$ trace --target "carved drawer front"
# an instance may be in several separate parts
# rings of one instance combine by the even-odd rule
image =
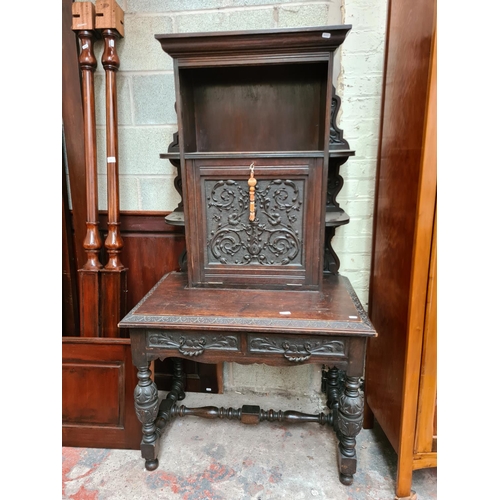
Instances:
[[[149,332],[147,335],[147,348],[156,348],[177,350],[181,354],[185,356],[194,357],[202,355],[205,351],[219,351],[234,352],[239,350],[240,346],[240,339],[238,335],[188,333],[182,332]]]
[[[248,335],[248,349],[250,353],[261,354],[277,354],[281,353],[286,360],[298,363],[306,361],[312,357],[321,356],[339,358],[345,358],[347,355],[347,343],[342,339],[334,339],[323,337],[300,338],[283,336]]]

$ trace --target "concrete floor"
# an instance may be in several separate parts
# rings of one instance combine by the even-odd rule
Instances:
[[[289,425],[265,422],[256,426],[247,426],[237,421],[200,419],[195,416],[175,419],[162,435],[158,469],[152,472],[146,471],[139,451],[75,448],[62,448],[62,500],[85,500],[123,499],[222,500],[319,499],[328,500],[390,500],[394,499],[397,456],[379,427],[362,431],[357,439],[358,466],[353,485],[345,486],[339,483],[336,460],[336,438],[331,428],[312,423]],[[244,404],[256,404],[265,409],[290,409],[314,413],[325,410],[324,399],[318,395],[310,399],[270,395],[245,395],[236,393],[220,395],[189,393],[182,403],[189,407],[211,405],[237,408]],[[423,469],[413,472],[413,487],[419,500],[433,500],[437,498],[437,469]]]

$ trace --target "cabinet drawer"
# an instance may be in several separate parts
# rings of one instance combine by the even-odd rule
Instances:
[[[341,338],[334,339],[326,337],[319,337],[297,338],[296,336],[264,335],[258,335],[250,334],[248,337],[248,351],[252,354],[259,354],[264,355],[269,354],[282,354],[284,358],[291,362],[299,363],[309,360],[309,358],[317,356],[340,359],[347,359],[348,347],[348,341]]]
[[[184,356],[195,357],[199,356],[208,351],[236,352],[240,350],[240,336],[236,334],[209,333],[205,334],[189,332],[154,331],[147,334],[147,349],[167,349],[176,350]]]

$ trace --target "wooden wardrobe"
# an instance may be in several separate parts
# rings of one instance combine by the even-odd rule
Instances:
[[[371,427],[375,418],[398,454],[396,498],[415,498],[418,493],[411,490],[413,470],[437,466],[437,326],[437,241],[436,202],[437,198],[436,85],[436,5],[434,0],[389,2],[383,106],[377,177],[369,306],[369,315],[380,337],[368,341],[366,368],[366,402],[365,427]]]

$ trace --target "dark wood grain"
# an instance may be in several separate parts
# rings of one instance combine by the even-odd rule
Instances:
[[[163,50],[176,58],[191,56],[208,56],[215,55],[219,57],[223,54],[232,54],[236,51],[240,53],[252,55],[258,53],[283,54],[296,52],[300,54],[315,52],[321,52],[326,53],[337,48],[343,41],[350,30],[350,25],[303,28],[292,28],[286,29],[197,33],[173,34],[160,34],[154,36],[161,43]],[[234,65],[234,54],[231,60]]]
[[[255,160],[255,173],[257,180],[256,224],[248,224],[248,211],[239,210],[247,201],[247,184],[249,160],[242,159],[222,160],[209,159],[193,161],[185,160],[190,192],[191,210],[194,216],[186,231],[193,242],[188,268],[191,279],[190,286],[226,287],[287,288],[320,289],[323,269],[318,269],[323,250],[314,243],[320,240],[320,228],[321,212],[325,210],[321,204],[323,164],[321,158],[307,159],[290,158],[285,160],[269,158]],[[235,258],[216,245],[217,237],[222,239],[227,236],[235,240],[240,249]],[[265,250],[271,246],[275,233],[289,244],[288,251],[278,254]],[[272,204],[281,192],[283,199],[282,206],[295,207],[291,214],[297,221],[291,225],[287,208],[282,208],[276,203]],[[210,186],[220,185],[226,178],[230,184],[221,186],[212,193]],[[264,202],[269,199],[269,205],[275,208],[265,210]],[[219,224],[224,226],[221,232],[216,231]],[[251,254],[253,259],[244,260],[245,256]],[[220,250],[220,257],[216,257],[215,252]],[[299,190],[294,202],[295,189]],[[235,186],[239,181],[239,189]]]
[[[186,230],[188,283],[190,287],[219,287],[284,289],[295,287],[312,290],[320,289],[324,270],[325,206],[332,201],[327,195],[330,155],[339,158],[338,165],[353,153],[336,124],[340,101],[332,84],[333,54],[350,30],[348,25],[298,29],[261,30],[241,32],[156,35],[163,50],[173,57],[179,131],[167,153],[160,156],[180,165],[182,184],[183,221]],[[242,183],[247,172],[242,170],[253,162],[262,180],[277,179],[293,183],[300,177],[305,187],[292,187],[298,193],[299,221],[287,218],[271,195],[260,203],[255,202],[256,212],[251,224],[245,224],[243,211],[237,214],[249,201],[241,185],[233,206],[219,206],[221,214],[208,210],[213,204],[207,197],[207,190],[219,178]],[[307,172],[292,172],[290,167],[298,162],[307,165]],[[289,204],[294,196],[283,188],[279,196]],[[325,272],[338,272],[338,258],[335,266],[328,265]],[[222,196],[233,197],[230,187]],[[260,196],[258,179],[254,197]],[[229,221],[221,221],[226,210]],[[177,216],[174,223],[182,225]],[[213,220],[219,220],[217,230]]]
[[[414,234],[421,167],[425,112],[430,64],[431,43],[434,26],[433,10],[435,4],[433,0],[391,3],[385,75],[385,91],[377,181],[376,203],[374,217],[374,236],[369,308],[370,317],[380,332],[400,332],[399,334],[380,336],[376,342],[376,349],[370,350],[366,368],[372,372],[371,366],[384,366],[384,370],[377,371],[378,382],[371,387],[367,397],[376,418],[382,420],[384,430],[396,450],[399,442],[398,422],[402,399],[402,375],[404,371],[404,353],[406,349],[406,338],[403,333],[407,328]],[[377,387],[385,387],[383,399],[376,398]],[[413,12],[411,20],[407,15],[410,8]]]
[[[369,303],[370,317],[380,336],[368,344],[366,370],[366,389],[368,406],[399,456],[396,495],[402,497],[410,496],[416,410],[422,353],[421,348],[425,309],[436,192],[436,177],[431,164],[424,160],[424,135],[428,111],[432,45],[435,29],[436,2],[432,0],[404,1],[398,2],[390,1],[387,34],[383,105],[378,164],[374,219],[374,232]]]
[[[205,330],[218,329],[223,325],[230,331],[269,331],[269,328],[290,332],[316,332],[327,333],[332,329],[345,334],[372,336],[376,334],[363,310],[347,278],[334,275],[325,275],[323,292],[262,290],[249,289],[236,292],[229,289],[208,289],[187,287],[187,274],[174,272],[164,276],[137,306],[119,323],[121,328],[143,328],[150,323],[158,328],[171,329],[174,324],[176,329]],[[257,303],[259,308],[258,317],[254,313],[254,307]]]
[[[187,126],[185,136],[186,152],[240,151],[266,151],[323,150],[323,128],[318,127],[318,123],[323,123],[325,110],[324,103],[321,99],[325,84],[329,61],[317,64],[274,65],[257,70],[253,66],[238,68],[207,68],[185,69],[180,72],[180,80],[183,91],[184,118],[191,126]],[[290,102],[297,103],[290,107]]]

